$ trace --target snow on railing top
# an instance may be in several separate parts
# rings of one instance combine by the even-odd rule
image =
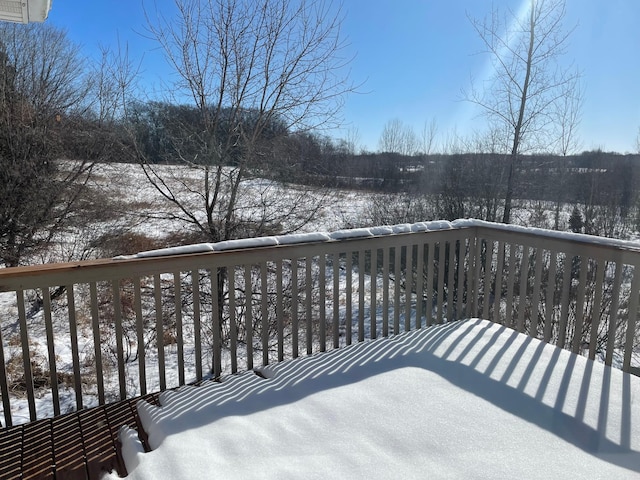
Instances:
[[[429,222],[420,222],[412,224],[401,224],[389,226],[380,226],[364,228],[344,229],[331,232],[314,232],[240,239],[223,241],[215,243],[204,243],[145,251],[132,255],[122,255],[113,258],[117,260],[156,257],[230,250],[237,249],[305,243],[315,243],[348,239],[427,231],[445,230],[454,228],[451,222],[445,221],[433,221]]]
[[[640,249],[640,241],[634,240],[623,240],[586,234],[551,230],[533,227],[527,227],[509,224],[496,223],[474,219],[459,219],[451,222],[451,228],[464,228],[481,227],[490,228],[496,230],[508,231],[516,233],[521,233],[565,240],[576,241],[583,243],[588,243],[593,245],[619,247],[639,251]]]
[[[337,230],[332,232],[315,232],[230,240],[213,243],[204,243],[145,251],[132,255],[125,255],[114,257],[115,260],[179,255],[183,254],[202,253],[259,247],[308,243],[317,243],[350,239],[399,234],[455,229],[481,227],[517,233],[522,233],[592,244],[625,248],[635,250],[640,250],[640,242],[614,239],[570,232],[556,231],[538,228],[496,223],[473,219],[459,219],[452,222],[442,220],[392,225]]]

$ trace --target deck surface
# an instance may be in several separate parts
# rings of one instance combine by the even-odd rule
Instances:
[[[144,396],[67,414],[54,418],[39,420],[31,423],[0,429],[0,479],[71,479],[76,480],[97,479],[105,472],[115,471],[122,476],[126,475],[126,471],[120,450],[120,443],[117,437],[119,426],[127,425],[137,430],[144,447],[148,450],[145,433],[140,424],[135,404],[140,398],[157,405],[158,394],[149,394]]]

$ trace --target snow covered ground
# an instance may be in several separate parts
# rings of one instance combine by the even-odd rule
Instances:
[[[492,478],[579,478],[628,479],[640,477],[640,379],[552,346],[493,323],[475,319],[409,332],[267,367],[258,374],[248,372],[199,386],[162,394],[160,408],[141,403],[138,408],[154,451],[145,454],[132,431],[121,430],[128,472],[133,479],[180,478]]]

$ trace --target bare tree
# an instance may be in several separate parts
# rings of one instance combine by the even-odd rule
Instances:
[[[582,109],[584,97],[579,75],[577,74],[562,86],[561,93],[552,111],[553,119],[553,124],[557,131],[557,152],[564,157],[577,153],[582,144],[577,131],[581,121]]]
[[[358,226],[383,225],[391,225],[401,223],[412,223],[431,220],[438,218],[435,199],[428,195],[402,192],[397,194],[387,195],[373,195],[368,198],[363,212],[360,218],[358,218]]]
[[[443,140],[442,145],[442,153],[451,155],[455,154],[464,153],[465,151],[463,147],[464,142],[462,136],[458,132],[455,126],[447,132]]]
[[[401,120],[396,118],[389,121],[384,125],[379,141],[379,152],[396,153],[403,155],[411,156],[417,154],[419,150],[419,141],[417,136],[411,126],[404,124]]]
[[[0,262],[6,266],[20,265],[24,258],[50,243],[55,236],[66,227],[68,219],[77,207],[92,165],[90,161],[68,162],[63,164],[57,161],[64,153],[63,140],[74,127],[76,119],[85,107],[88,89],[84,74],[84,64],[80,56],[78,47],[68,40],[64,32],[46,24],[31,24],[27,25],[1,24],[0,29]]]
[[[526,151],[551,149],[547,139],[552,137],[554,121],[553,114],[556,105],[567,92],[568,86],[574,85],[579,74],[574,69],[558,69],[558,60],[565,52],[571,29],[567,31],[563,26],[566,9],[564,0],[530,0],[525,15],[520,16],[510,10],[504,17],[495,9],[489,18],[482,20],[471,19],[472,24],[492,59],[494,74],[480,86],[475,86],[463,95],[467,100],[480,106],[493,126],[507,133],[509,147],[507,151],[508,167],[507,183],[502,221],[510,223],[513,194],[516,180],[519,154]]]
[[[271,163],[278,160],[270,149],[277,138],[286,137],[291,131],[306,131],[336,124],[343,96],[352,89],[345,76],[344,44],[340,35],[341,13],[322,0],[295,2],[288,0],[215,0],[211,1],[175,0],[176,16],[167,18],[160,12],[148,17],[148,33],[160,46],[176,78],[169,86],[170,98],[179,103],[188,102],[198,115],[195,119],[178,125],[180,119],[173,119],[178,133],[166,139],[173,153],[171,160],[190,166],[196,172],[190,183],[171,178],[171,169],[159,168],[139,149],[140,158],[148,179],[160,193],[174,208],[170,215],[192,226],[211,242],[278,232],[294,232],[315,218],[323,206],[322,197],[306,189],[289,189],[286,194],[272,184],[246,183],[252,178],[268,175]]]
[[[359,131],[357,127],[350,127],[347,131],[345,136],[344,141],[347,151],[351,155],[356,155],[361,148],[360,146],[361,138]]]
[[[557,145],[556,150],[563,157],[577,152],[581,145],[581,143],[578,133],[578,127],[580,123],[582,110],[582,106],[584,98],[579,76],[575,76],[572,80],[563,85],[563,92],[556,103],[552,112],[554,116],[554,124],[557,130]],[[554,230],[560,230],[560,213],[562,206],[565,201],[565,189],[562,187],[566,179],[566,168],[565,159],[557,165],[557,182],[555,195],[556,197],[554,217]]]
[[[435,177],[438,184],[437,209],[438,217],[451,220],[468,217],[477,218],[489,221],[496,221],[501,195],[503,191],[504,168],[501,161],[501,156],[497,152],[502,150],[502,135],[495,131],[491,131],[486,134],[476,133],[468,137],[455,137],[451,153],[438,162],[438,172]]]
[[[340,32],[342,13],[332,3],[321,0],[175,0],[175,15],[167,16],[159,9],[147,15],[147,34],[158,44],[173,74],[168,81],[165,101],[151,105],[151,111],[132,108],[127,113],[140,162],[149,181],[168,203],[158,214],[182,223],[202,240],[216,242],[233,239],[299,231],[320,217],[333,198],[331,191],[323,187],[301,187],[288,183],[283,173],[287,167],[297,168],[296,159],[289,155],[281,156],[286,142],[320,129],[339,127],[343,97],[353,89],[347,77],[345,45]],[[226,268],[220,268],[210,274],[216,279],[217,291],[211,291],[211,307],[220,317],[219,332],[224,342],[229,316],[226,301],[233,284]],[[144,147],[148,139],[159,142],[161,157],[152,158]],[[165,163],[178,163],[189,168],[176,169]]]
[[[429,121],[425,121],[421,134],[422,148],[422,153],[425,155],[430,155],[437,144],[435,144],[438,131],[438,125],[436,120],[437,119],[433,118]]]
[[[122,45],[118,42],[117,49],[104,46],[100,47],[101,56],[99,62],[94,67],[91,74],[93,80],[92,85],[94,92],[93,98],[94,102],[93,108],[100,122],[113,122],[126,117],[126,108],[129,93],[136,87],[136,82],[141,66],[140,62],[133,61],[129,55],[128,44]]]

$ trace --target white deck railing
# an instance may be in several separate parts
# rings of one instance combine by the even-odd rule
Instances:
[[[640,248],[633,243],[471,221],[441,222],[313,235],[233,242],[124,258],[5,269],[0,270],[0,292],[15,292],[0,311],[1,332],[0,347],[0,392],[5,426],[16,422],[11,407],[23,402],[30,420],[180,385],[341,346],[446,321],[472,317],[486,318],[631,372],[637,373],[638,336],[636,330],[638,311]]]

